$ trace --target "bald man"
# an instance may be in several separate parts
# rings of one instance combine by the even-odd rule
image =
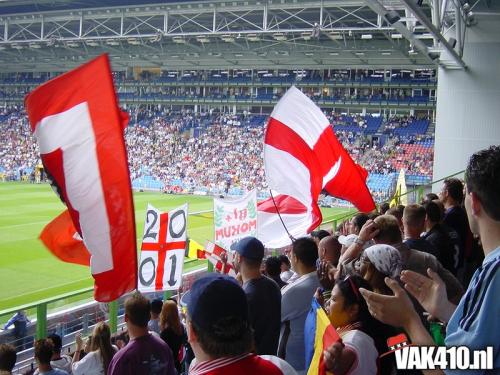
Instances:
[[[337,236],[328,236],[324,238],[319,242],[318,249],[319,261],[325,261],[329,262],[335,267],[337,267],[340,255],[341,248],[342,246],[339,242]]]

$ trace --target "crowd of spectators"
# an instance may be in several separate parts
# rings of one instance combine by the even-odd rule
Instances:
[[[263,139],[266,116],[243,114],[172,112],[161,106],[138,106],[128,108],[130,120],[125,132],[132,180],[144,176],[150,176],[163,183],[167,191],[190,191],[203,190],[215,193],[222,193],[234,188],[244,191],[256,188],[260,191],[267,190],[263,167]],[[405,145],[418,142],[427,136],[420,134],[410,137],[388,136],[384,143],[362,132],[367,116],[352,116],[328,114],[338,137],[354,160],[370,173],[387,174],[398,171],[402,166],[408,174],[431,176],[433,155],[430,146],[424,153],[409,150]],[[0,146],[0,174],[3,180],[25,179],[35,182],[37,172],[36,166],[40,164],[37,145],[29,128],[25,112],[19,107],[9,107],[0,110],[0,131],[2,135]],[[360,132],[343,130],[344,121],[359,124]],[[386,197],[387,191],[373,190],[376,197]],[[402,116],[400,124],[412,120]],[[395,124],[397,120],[392,118],[390,123]]]
[[[277,257],[265,258],[265,246],[255,237],[246,237],[233,244],[231,261],[237,273],[235,278],[214,272],[197,279],[181,298],[150,301],[138,291],[127,297],[124,306],[126,332],[112,338],[109,327],[105,322],[96,323],[88,346],[78,337],[72,358],[61,354],[61,340],[56,334],[35,342],[34,352],[37,368],[29,372],[54,375],[77,374],[200,374],[306,374],[312,365],[315,332],[311,317],[316,317],[316,309],[322,309],[339,338],[319,352],[325,370],[337,374],[370,375],[408,373],[398,369],[388,339],[405,334],[414,345],[434,346],[442,339],[447,347],[461,345],[490,352],[489,370],[500,369],[499,312],[500,216],[497,187],[500,182],[500,147],[492,146],[473,155],[465,172],[466,184],[455,178],[446,179],[440,195],[428,194],[420,204],[380,208],[368,214],[360,213],[331,231],[319,230],[306,237],[298,238]],[[10,374],[17,356],[13,347],[1,344],[0,349],[0,372]],[[454,367],[443,371],[448,375],[461,373],[463,369]],[[422,369],[424,375],[444,372]],[[496,373],[480,370],[477,374]]]

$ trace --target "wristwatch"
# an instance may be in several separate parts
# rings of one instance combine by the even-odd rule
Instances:
[[[356,238],[354,242],[355,243],[361,246],[364,246],[366,242],[358,238]]]

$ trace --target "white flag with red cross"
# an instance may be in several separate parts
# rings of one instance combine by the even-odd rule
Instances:
[[[213,265],[215,270],[220,273],[230,275],[228,276],[236,277],[236,272],[233,265],[233,253],[224,249],[224,248],[208,240],[205,249],[205,254],[208,261]]]
[[[184,260],[186,246],[187,218],[188,205],[187,204],[165,213],[148,204],[144,229],[143,240],[141,248],[141,258],[139,263],[138,278],[138,289],[142,292],[146,292],[170,290],[177,290],[181,285]]]

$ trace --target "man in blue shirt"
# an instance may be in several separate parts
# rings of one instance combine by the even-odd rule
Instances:
[[[443,281],[432,271],[428,270],[429,278],[410,271],[404,271],[401,277],[406,289],[418,300],[427,311],[440,320],[448,323],[445,342],[447,346],[465,346],[472,350],[493,347],[493,370],[467,369],[446,369],[445,374],[496,374],[500,368],[500,200],[500,146],[493,146],[488,149],[477,152],[471,158],[465,173],[466,185],[465,206],[471,231],[480,237],[485,256],[482,266],[474,274],[467,290],[457,307],[448,301]],[[386,282],[394,292],[394,296],[384,296],[364,290],[360,290],[367,301],[372,315],[383,322],[404,328],[415,345],[434,345],[432,339],[421,323],[407,295],[395,281],[387,279]]]
[[[14,314],[4,326],[4,330],[6,330],[12,325],[14,325],[13,334],[15,338],[15,345],[18,350],[24,350],[25,346],[27,331],[27,326],[30,321],[26,314],[25,310],[20,310],[15,314]]]

